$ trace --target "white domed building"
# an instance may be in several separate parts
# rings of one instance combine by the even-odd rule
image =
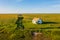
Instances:
[[[35,24],[42,24],[43,23],[42,19],[38,18],[34,17],[36,18],[33,18],[32,23]]]

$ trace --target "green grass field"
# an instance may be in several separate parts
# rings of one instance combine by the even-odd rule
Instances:
[[[12,14],[8,15],[10,14],[7,14],[3,15],[5,14],[0,14],[0,40],[22,40],[26,39],[24,40],[32,40],[32,38],[31,31],[35,31],[35,32],[39,31],[39,33],[42,29],[42,34],[43,32],[44,36],[50,38],[52,40],[60,40],[60,14],[23,14],[24,20],[23,18],[23,23],[25,28],[26,29],[22,31],[22,29],[20,30],[21,29],[15,30],[15,29],[17,25],[15,23],[17,19],[18,15],[16,14]],[[33,25],[32,20],[35,16],[36,17],[43,18],[41,19],[45,22],[42,24],[34,24]],[[22,35],[22,39],[21,37]],[[25,35],[25,38],[24,37]],[[47,38],[47,40],[48,40],[48,39]],[[24,39],[23,39],[23,38],[24,38]]]

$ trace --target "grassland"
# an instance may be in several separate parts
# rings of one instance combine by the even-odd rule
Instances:
[[[52,40],[60,40],[60,14],[23,14],[24,19],[23,19],[23,24],[24,24],[25,30],[24,31],[21,31],[20,29],[19,30],[15,30],[16,26],[15,22],[16,22],[18,16],[18,14],[0,14],[0,40],[24,40],[24,39],[21,38],[21,36],[23,36],[23,33],[25,35],[25,40],[32,40],[32,38],[31,37],[33,36],[31,35],[31,31],[36,31],[36,32],[39,31],[40,32],[42,30],[42,33],[44,33],[44,36],[46,36],[46,37],[51,37],[52,38]],[[39,18],[42,18],[43,21],[44,23],[43,24],[33,24],[31,21],[32,21],[32,20],[34,17],[39,17]],[[33,29],[36,29],[36,30],[33,30]],[[30,30],[31,28],[32,30]],[[40,29],[42,29],[40,30]],[[28,29],[29,29],[29,30]]]

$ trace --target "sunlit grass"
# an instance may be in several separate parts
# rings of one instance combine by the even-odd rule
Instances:
[[[10,15],[0,15],[0,40],[23,40],[20,37],[23,36],[23,33],[25,35],[26,38],[25,38],[25,40],[31,40],[31,31],[34,31],[33,29],[37,29],[37,30],[35,30],[35,31],[39,30],[40,31],[41,28],[43,30],[43,32],[45,34],[45,36],[51,36],[53,40],[56,40],[56,39],[59,40],[60,39],[60,34],[59,33],[60,32],[60,14],[23,14],[24,19],[23,19],[23,24],[25,28],[25,30],[22,30],[22,29],[21,30],[19,29],[19,30],[15,30],[15,29],[17,25],[15,23],[17,19],[17,14],[14,15],[11,15],[11,14]],[[43,23],[43,24],[34,24],[32,23],[32,20],[34,17],[39,17],[39,18],[42,18],[44,22],[56,22],[56,23]],[[28,28],[29,30],[27,30]],[[30,30],[31,28],[32,30]],[[58,32],[59,31],[59,32]],[[57,32],[58,32],[58,33]]]

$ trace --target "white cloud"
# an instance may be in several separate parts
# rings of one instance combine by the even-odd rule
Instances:
[[[0,13],[60,13],[60,9],[59,5],[54,5],[46,7],[42,8],[44,7],[40,8],[24,8],[22,9],[23,8],[16,9],[18,8],[14,9],[16,8],[6,8],[0,7]]]
[[[0,7],[0,13],[60,13],[60,4],[55,4],[57,5],[51,5],[47,7],[41,8],[28,8],[20,9],[12,8],[8,8]],[[22,0],[15,0],[18,2],[24,1]]]
[[[55,4],[57,5],[53,5],[50,7],[59,8],[60,8],[60,4]]]
[[[17,13],[17,10],[12,8],[6,8],[0,7],[0,13]]]
[[[21,10],[20,13],[60,13],[60,5],[51,5],[47,7],[37,8],[25,8],[27,9],[23,8],[25,9],[19,9]]]

